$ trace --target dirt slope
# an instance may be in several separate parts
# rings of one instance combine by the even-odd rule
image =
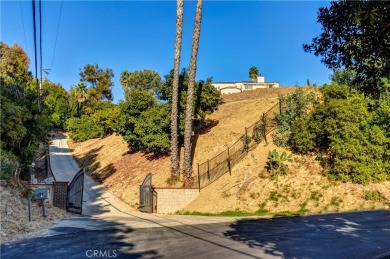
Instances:
[[[272,211],[295,211],[300,209],[308,210],[312,212],[376,208],[387,206],[384,201],[378,202],[364,200],[364,196],[366,190],[379,190],[386,199],[390,200],[390,182],[377,185],[364,186],[331,182],[321,175],[321,168],[318,163],[296,162],[290,165],[291,171],[289,175],[280,177],[277,181],[271,180],[267,174],[263,173],[266,157],[269,150],[276,149],[281,150],[271,143],[265,147],[263,143],[251,151],[246,158],[233,168],[232,176],[226,174],[214,183],[201,191],[200,197],[186,207],[184,211],[218,212],[237,209],[249,211],[255,211],[260,208]],[[140,152],[129,155],[127,145],[120,136],[113,135],[102,139],[94,139],[81,143],[68,142],[80,165],[85,167],[104,183],[113,193],[135,208],[138,206],[138,198],[139,186],[150,171],[153,175],[153,185],[158,186],[167,186],[166,180],[170,177],[169,167],[170,157],[165,157],[154,159]],[[250,126],[260,118],[261,114],[277,103],[278,93],[287,94],[293,92],[296,88],[270,88],[223,96],[223,104],[212,114],[205,118],[211,126],[202,132],[197,140],[194,158],[194,166],[195,174],[197,164],[211,158],[236,141],[245,130],[245,126]],[[303,159],[301,156],[295,159]],[[262,178],[258,177],[261,172]]]
[[[266,171],[265,166],[268,151],[275,149],[281,154],[285,150],[276,146],[272,142],[267,145],[262,143],[256,147],[238,164],[233,168],[231,177],[228,172],[212,184],[201,190],[200,196],[185,208],[182,212],[221,212],[235,210],[254,212],[260,209],[268,211],[272,214],[318,213],[342,211],[361,210],[385,208],[389,210],[390,200],[390,181],[379,184],[371,184],[366,186],[355,184],[330,181],[322,173],[322,168],[319,163],[310,157],[296,156],[293,162],[289,164],[290,172],[286,175],[280,176],[274,181]],[[379,191],[383,196],[384,200],[366,200],[365,193],[372,191]]]
[[[73,216],[73,215],[63,210],[50,205],[45,206],[47,217],[43,219],[41,209],[38,205],[38,202],[32,202],[31,207],[31,222],[28,221],[27,199],[22,197],[20,191],[15,184],[7,183],[1,179],[0,184],[0,203],[1,219],[0,223],[1,235],[0,241],[2,243],[19,240],[20,239],[29,237],[30,238],[37,235],[37,231],[45,229],[62,219]]]

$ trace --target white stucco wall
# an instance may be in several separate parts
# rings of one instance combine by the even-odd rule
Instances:
[[[222,89],[220,90],[222,95],[227,94],[240,93],[241,91],[240,89],[234,88],[224,88],[226,89]]]
[[[257,78],[257,82],[235,82],[237,83],[231,82],[220,82],[212,83],[213,86],[223,94],[228,94],[239,93],[243,91],[250,91],[255,89],[268,88],[276,88],[280,87],[278,82],[264,82],[264,76],[261,76]],[[253,86],[249,89],[246,89],[245,85],[249,85]]]

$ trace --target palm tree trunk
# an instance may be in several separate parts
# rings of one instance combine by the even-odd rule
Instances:
[[[174,59],[174,74],[173,85],[172,102],[171,125],[171,177],[179,177],[180,173],[179,157],[178,134],[178,93],[179,77],[180,61],[181,53],[182,37],[183,15],[183,0],[177,0],[177,8],[176,31],[176,37]]]
[[[188,91],[186,107],[185,125],[184,148],[184,185],[188,187],[192,184],[192,167],[191,148],[192,128],[193,106],[193,100],[195,79],[197,67],[197,58],[199,43],[200,34],[200,30],[202,15],[202,8],[203,0],[198,0],[196,10],[195,22],[194,27],[192,43],[192,49],[190,62],[189,75]]]

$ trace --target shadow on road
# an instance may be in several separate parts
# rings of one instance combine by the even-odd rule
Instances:
[[[50,236],[39,237],[6,245],[1,245],[1,252],[2,258],[96,258],[94,257],[105,258],[161,258],[156,250],[150,249],[146,249],[142,251],[134,251],[135,244],[126,239],[131,235],[134,235],[134,230],[126,225],[115,222],[99,221],[94,220],[88,217],[79,217],[68,220],[66,228],[60,226],[52,228]]]
[[[386,254],[390,257],[390,211],[371,211],[369,212],[360,212],[337,214],[318,215],[302,217],[274,218],[268,219],[243,219],[231,224],[231,230],[224,232],[224,235],[236,241],[243,243],[252,248],[259,248],[267,254],[274,256],[281,256],[285,258],[371,258],[382,254]]]

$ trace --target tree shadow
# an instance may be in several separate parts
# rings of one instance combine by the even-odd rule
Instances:
[[[195,153],[195,152],[198,140],[201,135],[204,135],[208,133],[211,129],[219,124],[219,121],[217,120],[211,119],[207,119],[198,123],[200,124],[196,126],[195,129],[195,133],[192,139],[191,154],[191,160],[193,164]]]
[[[301,217],[276,218],[264,219],[242,219],[230,225],[231,230],[225,232],[224,235],[238,242],[243,243],[252,248],[257,248],[272,256],[279,256],[285,258],[370,258],[382,254],[390,252],[390,211],[371,211],[369,212],[356,212],[352,213],[320,215]]]
[[[115,168],[113,163],[111,163],[100,170],[99,173],[96,173],[96,170],[100,167],[100,163],[94,163],[92,167],[89,168],[90,171],[89,172],[92,178],[93,177],[97,182],[101,183],[112,175],[116,172],[116,168]]]
[[[116,218],[122,219],[126,219],[127,215],[112,202],[106,191],[102,186],[97,184],[92,178],[87,175],[84,177],[83,208],[83,215],[64,219],[45,232],[38,234],[38,237],[31,238],[11,243],[1,244],[1,254],[2,258],[89,258],[93,257],[114,258],[162,258],[157,249],[152,249],[145,242],[137,243],[140,236],[148,236],[142,228],[138,229],[130,226],[124,221],[119,222]],[[129,223],[133,223],[130,219]]]
[[[66,220],[67,226],[58,226],[51,229],[49,236],[42,236],[26,240],[1,245],[1,253],[3,258],[77,258],[100,257],[109,258],[107,257],[118,258],[162,258],[157,250],[142,247],[137,249],[137,244],[134,242],[140,230],[131,228],[122,223],[102,220],[95,220],[89,217],[78,217]]]
[[[196,130],[195,128],[196,135],[203,135],[209,133],[211,129],[219,124],[219,121],[214,119],[207,119],[199,123],[199,125],[197,125]]]
[[[171,155],[169,154],[157,154],[151,153],[141,152],[143,157],[145,157],[148,161],[152,161],[157,160],[163,158],[169,157]]]

